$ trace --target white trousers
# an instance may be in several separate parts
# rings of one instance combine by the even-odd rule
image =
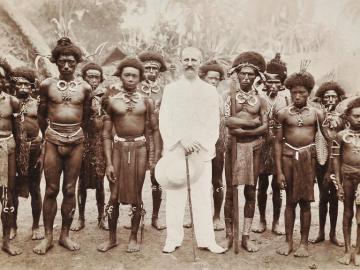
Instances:
[[[207,247],[214,246],[215,242],[215,236],[213,226],[211,199],[211,188],[212,190],[211,179],[212,174],[211,167],[211,161],[205,163],[203,170],[203,172],[200,177],[195,183],[191,184],[191,195],[193,214],[194,229],[198,247]],[[167,232],[166,245],[176,246],[180,246],[183,240],[184,234],[183,222],[184,218],[185,207],[188,201],[187,198],[187,187],[177,190],[166,190],[166,220]]]

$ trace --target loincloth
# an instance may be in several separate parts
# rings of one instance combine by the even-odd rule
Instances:
[[[102,132],[101,130],[94,133],[86,138],[84,144],[84,150],[81,169],[79,179],[82,185],[86,189],[96,189],[103,185],[103,181],[105,173],[106,164],[105,164],[103,144],[102,136]]]
[[[112,160],[115,172],[116,182],[115,188],[118,202],[125,204],[137,204],[142,203],[141,193],[142,187],[144,181],[147,164],[147,157],[146,140],[144,136],[131,139],[133,140],[120,138],[115,135],[114,139],[112,156]]]
[[[232,185],[254,185],[255,182],[253,168],[254,164],[254,151],[259,150],[262,146],[264,139],[261,137],[253,141],[245,143],[237,143],[237,157],[233,167],[232,174]]]
[[[296,203],[300,201],[314,202],[314,191],[315,175],[316,155],[315,144],[311,144],[300,148],[294,147],[284,141],[283,145],[282,158],[292,159],[292,169],[291,167],[292,175],[287,177],[286,182],[287,188],[286,186],[287,196],[291,197],[291,202]]]
[[[36,166],[41,153],[42,138],[39,136],[27,141],[29,145],[28,160],[28,171],[26,175],[17,174],[15,188],[17,195],[21,197],[28,198],[29,194],[29,188],[32,180],[40,183],[41,173],[40,168]]]
[[[51,122],[50,123],[45,133],[45,140],[59,146],[64,146],[75,145],[80,144],[84,142],[84,135],[83,131],[81,127],[81,123],[73,124],[59,124]]]
[[[275,162],[274,139],[267,136],[263,144],[261,151],[261,158],[260,173],[263,174],[270,175],[274,175],[276,170],[275,169],[276,167]]]
[[[14,138],[12,134],[9,136],[4,138],[0,138],[0,187],[8,187],[8,156],[11,154],[15,153],[15,146],[16,146]]]

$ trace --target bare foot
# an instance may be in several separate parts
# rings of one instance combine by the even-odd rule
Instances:
[[[129,242],[128,247],[126,251],[128,253],[138,252],[140,251],[140,247],[139,244],[138,244],[136,239],[132,239],[132,237]]]
[[[33,252],[39,255],[45,255],[47,251],[53,247],[53,242],[52,237],[45,237],[33,250]]]
[[[356,266],[360,266],[360,254],[354,254],[354,265]]]
[[[341,247],[345,246],[344,245],[344,243],[337,239],[335,234],[334,236],[330,236],[330,242],[335,245]]]
[[[318,238],[312,239],[310,239],[309,242],[313,244],[317,243],[322,242],[326,239],[325,238],[324,234],[320,234],[316,237]]]
[[[33,228],[32,231],[32,240],[40,240],[44,238],[44,234],[40,229],[38,226],[37,228]]]
[[[214,232],[215,231],[221,231],[225,229],[224,225],[221,221],[220,218],[217,218],[213,219]]]
[[[100,229],[108,231],[109,229],[108,224],[105,220],[101,218],[100,220],[99,218],[98,226]]]
[[[295,251],[294,256],[297,257],[307,257],[309,256],[308,247],[307,245],[301,244],[300,244],[299,248]]]
[[[6,252],[10,255],[14,256],[18,255],[22,253],[22,250],[19,248],[13,245],[12,246],[9,242],[7,243],[3,243],[2,250]]]
[[[225,243],[223,243],[223,246],[227,247],[227,249],[230,249],[233,245],[233,235],[231,234],[232,235],[227,235],[225,239]]]
[[[272,232],[277,235],[285,235],[285,231],[281,228],[280,227],[278,222],[274,223],[273,222],[272,228]]]
[[[287,256],[291,253],[293,249],[293,245],[290,243],[285,243],[284,245],[279,248],[278,248],[276,252],[281,255]]]
[[[115,240],[109,240],[101,244],[97,247],[97,250],[101,252],[105,252],[117,246],[118,244],[119,243]]]
[[[152,220],[152,224],[151,222],[152,227],[153,227],[158,230],[162,230],[166,229],[166,226],[162,224],[161,225],[157,217],[153,217]]]
[[[251,230],[256,233],[261,233],[265,232],[266,228],[266,222],[262,221],[259,221],[258,225],[254,228]]]
[[[345,253],[343,257],[342,257],[337,260],[338,262],[338,263],[346,265],[349,265],[351,261],[352,256],[350,252],[346,253]]]
[[[183,224],[183,228],[191,228],[191,222],[186,222]]]
[[[75,242],[68,237],[69,236],[64,236],[66,237],[61,237],[59,240],[59,244],[65,248],[71,251],[75,251],[80,249],[80,245]]]
[[[242,247],[249,252],[255,252],[259,251],[259,247],[250,240],[249,236],[242,236]]]
[[[78,231],[82,230],[85,226],[85,220],[83,219],[79,219],[74,223],[73,223],[70,229],[72,231]]]
[[[17,235],[17,229],[13,228],[12,227],[10,231],[10,235],[9,239],[11,240],[15,239],[15,238]]]

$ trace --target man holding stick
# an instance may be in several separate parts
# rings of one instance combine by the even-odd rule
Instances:
[[[211,205],[211,161],[215,154],[215,144],[219,136],[219,101],[217,93],[214,87],[199,79],[198,70],[201,62],[202,54],[198,48],[188,47],[181,52],[181,61],[183,72],[183,77],[165,87],[159,115],[159,126],[163,141],[163,160],[176,151],[183,156],[189,154],[189,159],[197,155],[204,169],[199,174],[196,182],[191,185],[191,198],[193,205],[194,228],[198,247],[207,249],[214,253],[224,253],[226,250],[216,244],[213,228]],[[168,253],[174,252],[176,248],[181,246],[184,234],[183,223],[183,215],[185,208],[187,191],[185,187],[174,190],[165,187],[167,193],[166,212],[167,237],[163,252]],[[161,176],[158,181],[162,182]]]

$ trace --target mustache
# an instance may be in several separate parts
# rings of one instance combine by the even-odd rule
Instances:
[[[196,70],[194,68],[190,66],[191,67],[188,67],[184,70]]]

